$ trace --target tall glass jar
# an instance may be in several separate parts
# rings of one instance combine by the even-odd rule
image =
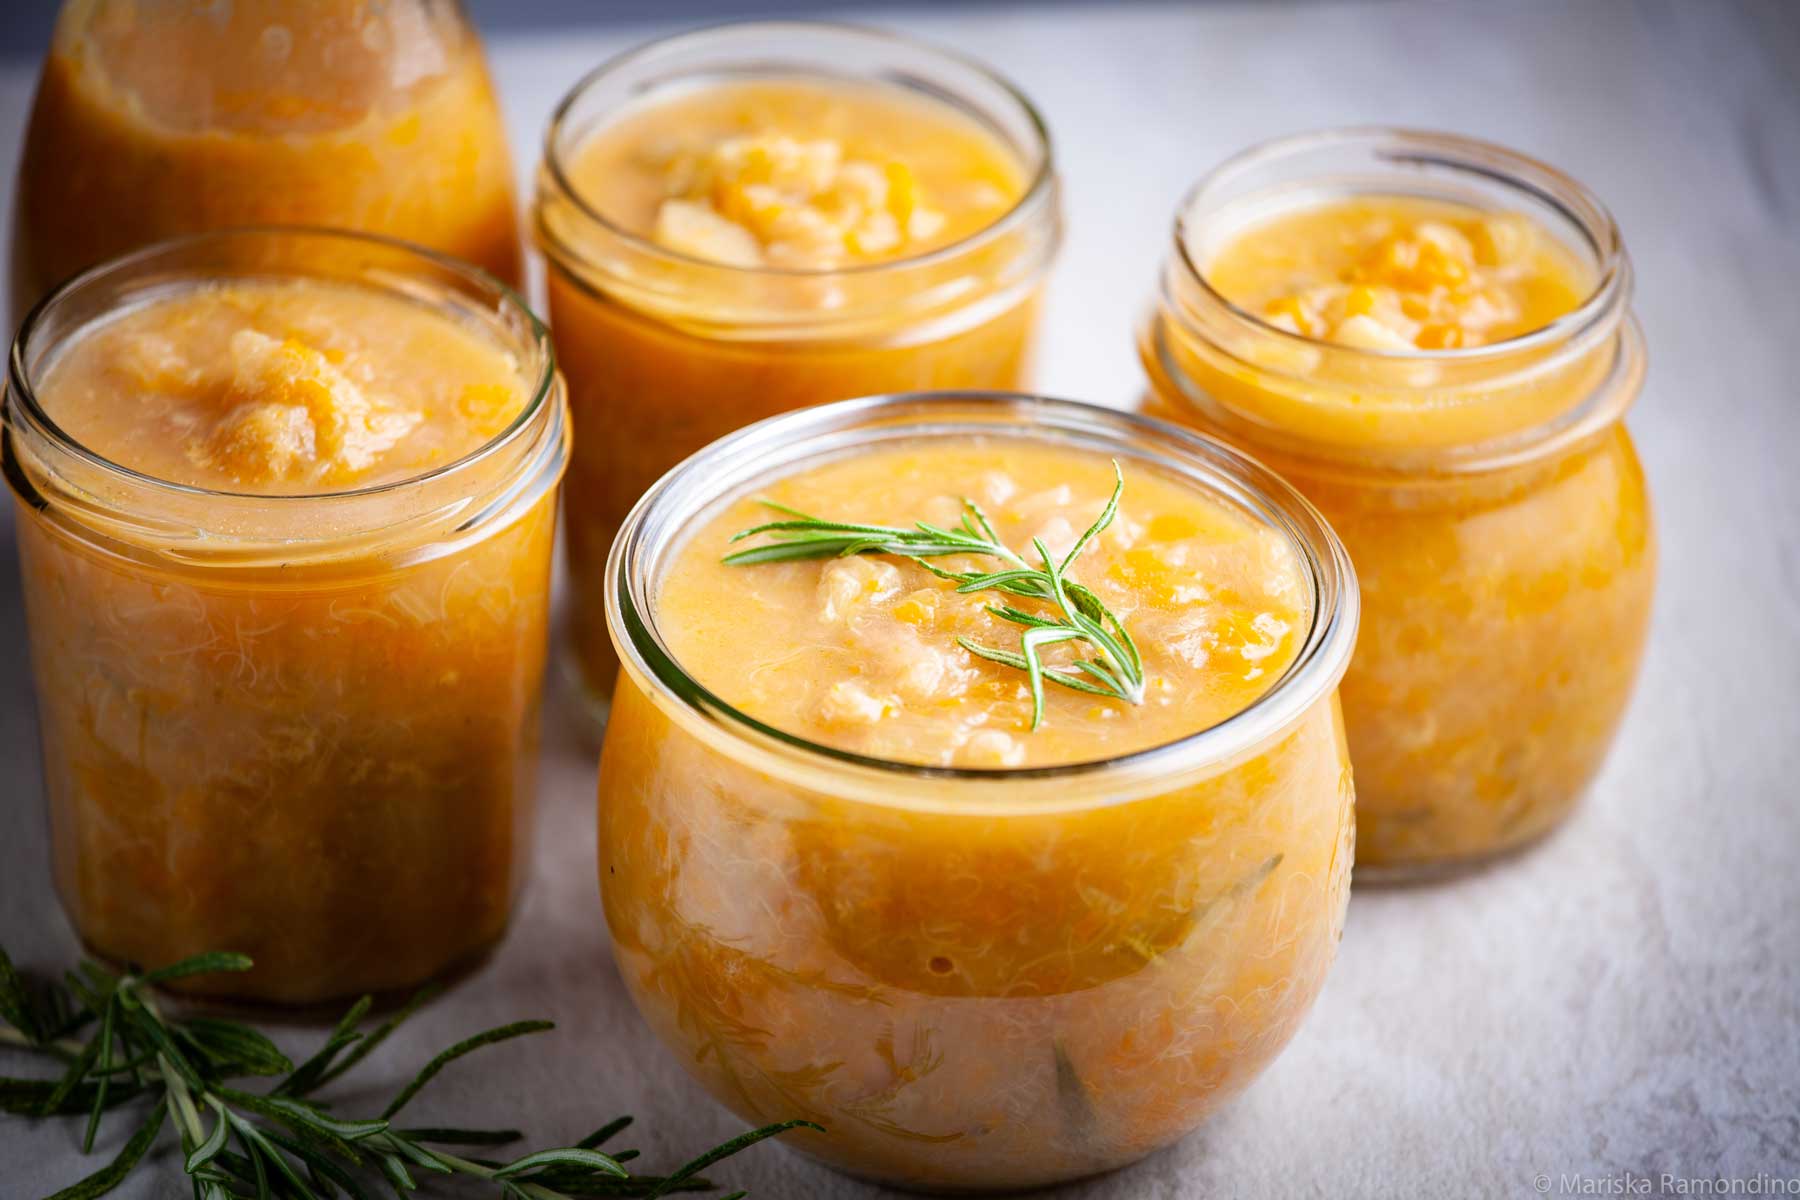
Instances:
[[[788,1135],[795,1147],[856,1174],[926,1189],[999,1190],[1046,1184],[1116,1167],[1183,1136],[1248,1084],[1288,1042],[1321,986],[1342,932],[1353,839],[1352,790],[1335,690],[1355,638],[1358,593],[1341,546],[1309,505],[1271,474],[1219,444],[1113,410],[1021,396],[938,394],[845,402],[770,419],[706,448],[656,484],[627,519],[609,561],[608,623],[623,663],[602,758],[599,798],[600,882],[617,965],[648,1024],[717,1099],[748,1120],[809,1117],[827,1130]],[[660,581],[697,521],[726,501],[815,464],[895,447],[918,453],[973,438],[1097,453],[1200,489],[1279,537],[1303,567],[1310,621],[1292,664],[1250,706],[1212,727],[1149,751],[1063,766],[981,769],[930,767],[859,756],[774,729],[723,702],[672,656],[657,606]]]
[[[1038,113],[1014,87],[975,62],[897,37],[855,28],[805,23],[735,24],[657,42],[606,64],[579,83],[558,109],[548,131],[535,208],[535,235],[547,258],[549,308],[579,436],[569,478],[566,540],[573,600],[573,643],[581,675],[595,698],[609,694],[616,667],[602,617],[604,564],[617,528],[644,489],[688,454],[745,424],[789,409],[852,397],[923,388],[1017,388],[1026,384],[1042,283],[1060,239],[1059,208],[1048,134]],[[571,182],[571,164],[581,149],[620,119],[710,82],[770,80],[877,84],[900,98],[941,104],[984,127],[1017,159],[1024,190],[1000,218],[964,239],[919,255],[830,269],[727,266],[670,250],[598,210]]]
[[[1563,820],[1601,764],[1631,695],[1648,625],[1656,559],[1647,488],[1622,417],[1639,394],[1645,371],[1644,339],[1629,311],[1631,266],[1614,221],[1590,191],[1560,172],[1510,150],[1447,134],[1371,129],[1320,133],[1269,143],[1228,162],[1201,181],[1187,200],[1139,350],[1150,379],[1148,411],[1211,432],[1258,455],[1316,503],[1349,548],[1365,596],[1361,640],[1341,689],[1358,789],[1358,868],[1406,875],[1479,860],[1531,842]],[[1207,279],[1208,258],[1270,212],[1356,196],[1400,196],[1522,216],[1567,248],[1594,282],[1576,310],[1526,335],[1467,349],[1371,350],[1313,339],[1232,304]]]
[[[556,495],[567,452],[565,400],[545,330],[513,294],[466,265],[389,240],[328,232],[252,230],[178,238],[99,267],[60,287],[28,316],[15,344],[4,404],[5,471],[12,488],[42,742],[55,882],[77,934],[98,957],[151,967],[210,949],[247,952],[257,963],[249,974],[206,977],[209,989],[257,1000],[296,1004],[412,986],[476,957],[501,937],[525,872],[535,785]],[[394,483],[321,494],[233,494],[158,480],[112,462],[68,436],[38,402],[39,379],[91,326],[187,284],[214,285],[232,279],[333,281],[392,295],[458,322],[516,358],[529,385],[522,409],[505,431],[467,456]]]
[[[472,262],[512,285],[519,283],[520,259],[510,156],[479,40],[455,0],[236,0],[65,0],[39,84],[19,169],[12,254],[12,302],[15,319],[57,282],[91,265],[173,235],[246,225],[299,224],[338,227],[400,237]]]

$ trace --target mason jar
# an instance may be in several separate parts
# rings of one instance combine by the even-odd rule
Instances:
[[[546,332],[516,296],[476,269],[397,241],[326,231],[249,230],[178,238],[103,265],[59,287],[27,318],[15,344],[5,399],[5,468],[13,493],[57,889],[79,938],[99,958],[151,968],[214,949],[249,953],[254,971],[205,977],[208,989],[250,999],[297,1004],[410,987],[474,959],[501,937],[528,868],[557,488],[569,444],[563,391]],[[351,289],[464,331],[517,367],[517,411],[494,438],[453,460],[371,486],[264,494],[175,483],[119,464],[70,436],[40,401],[39,386],[84,339],[189,288],[210,294],[239,282]],[[158,425],[130,435],[142,441],[170,436]],[[145,340],[163,370],[167,345]]]
[[[856,400],[772,418],[709,446],[662,479],[631,512],[611,553],[607,617],[623,666],[607,731],[599,788],[600,883],[616,964],[648,1025],[716,1099],[747,1120],[809,1117],[826,1130],[784,1135],[795,1148],[853,1174],[928,1190],[1007,1190],[1042,1185],[1120,1166],[1184,1136],[1251,1082],[1291,1038],[1321,987],[1343,927],[1353,840],[1352,787],[1335,690],[1356,636],[1358,593],[1341,545],[1311,508],[1275,476],[1228,449],[1165,424],[1091,406],[1018,395],[950,393]],[[1147,749],[1038,766],[952,766],[851,752],[725,702],[742,679],[699,679],[671,646],[694,607],[667,607],[677,557],[721,507],[822,465],[845,464],[898,448],[929,478],[934,455],[969,444],[1118,461],[1128,482],[1152,474],[1219,504],[1267,554],[1298,564],[1293,657],[1240,712]],[[784,672],[818,671],[832,656],[796,649]],[[1065,719],[1106,723],[1076,696]],[[1149,605],[1127,618],[1145,631]]]
[[[1630,311],[1631,265],[1616,223],[1592,192],[1560,171],[1502,147],[1447,134],[1369,128],[1315,133],[1269,143],[1229,161],[1199,182],[1180,210],[1172,252],[1140,338],[1149,412],[1215,434],[1266,461],[1318,506],[1347,545],[1363,591],[1363,631],[1341,691],[1358,788],[1358,866],[1368,874],[1418,874],[1475,862],[1529,844],[1563,821],[1602,764],[1633,691],[1649,621],[1657,558],[1646,483],[1623,419],[1644,383],[1645,341]],[[1582,282],[1572,309],[1536,329],[1483,344],[1429,349],[1342,345],[1231,301],[1209,279],[1210,264],[1258,223],[1325,203],[1392,198],[1492,215],[1568,257]]]
[[[610,692],[616,666],[603,619],[604,565],[619,523],[646,488],[685,456],[743,425],[789,409],[870,394],[929,388],[1018,388],[1028,380],[1042,284],[1060,239],[1057,188],[1048,133],[1038,112],[1018,90],[980,64],[903,38],[856,28],[810,23],[753,23],[723,26],[654,43],[607,63],[578,83],[557,109],[547,133],[534,214],[535,237],[547,260],[550,321],[569,384],[577,437],[565,504],[574,655],[588,694],[602,701]],[[957,240],[921,253],[829,264],[723,262],[703,249],[673,249],[596,193],[619,169],[581,171],[583,156],[621,128],[716,87],[856,88],[867,102],[859,116],[817,118],[849,139],[856,121],[893,108],[883,132],[900,136],[918,113],[980,133],[1003,163],[984,162],[982,173],[1004,169],[1014,190],[990,221]],[[770,121],[816,118],[817,96],[775,105]],[[646,132],[642,154],[663,154],[680,129]]]

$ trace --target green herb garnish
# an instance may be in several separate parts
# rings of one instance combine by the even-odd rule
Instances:
[[[151,1148],[166,1122],[174,1121],[196,1200],[372,1200],[377,1177],[402,1198],[430,1174],[486,1180],[502,1200],[565,1200],[590,1196],[651,1197],[714,1188],[698,1171],[759,1141],[812,1122],[788,1121],[743,1133],[666,1176],[633,1175],[625,1165],[637,1151],[598,1149],[631,1122],[621,1117],[572,1146],[540,1150],[504,1162],[477,1156],[470,1148],[506,1145],[525,1136],[514,1129],[399,1128],[393,1118],[446,1065],[479,1048],[553,1028],[547,1021],[524,1021],[485,1031],[435,1056],[372,1120],[339,1116],[311,1095],[359,1063],[430,995],[429,989],[379,1025],[363,1027],[372,1002],[367,996],[351,1007],[318,1051],[297,1066],[262,1033],[242,1023],[201,1016],[174,1018],[163,1015],[149,985],[191,976],[249,970],[249,957],[223,953],[202,955],[153,971],[121,975],[90,962],[49,988],[29,989],[0,949],[0,1044],[61,1061],[65,1070],[55,1079],[0,1077],[0,1111],[26,1116],[86,1115],[83,1151],[90,1152],[105,1113],[127,1105],[144,1106],[140,1125],[110,1164],[49,1200],[91,1200],[117,1187]],[[250,1076],[281,1077],[264,1092],[241,1091],[231,1081]]]
[[[1006,603],[987,605],[988,613],[1024,628],[1017,651],[982,644],[960,636],[955,641],[970,654],[1028,673],[1033,701],[1032,729],[1036,731],[1043,719],[1045,680],[1076,691],[1142,704],[1145,686],[1141,655],[1126,628],[1093,591],[1068,577],[1068,570],[1093,539],[1114,520],[1123,488],[1122,472],[1114,460],[1116,486],[1099,516],[1059,562],[1038,537],[1031,544],[1042,566],[1036,567],[1003,543],[980,505],[965,496],[960,525],[953,530],[918,521],[912,528],[830,521],[766,500],[761,503],[791,518],[761,524],[734,534],[732,543],[764,534],[767,542],[725,555],[724,563],[736,565],[883,553],[911,560],[936,576],[956,583],[958,593],[990,591],[1047,602],[1049,610],[1035,614]],[[1067,666],[1045,665],[1040,654],[1045,647],[1066,642],[1085,642],[1096,654]],[[927,560],[952,555],[986,556],[1007,564],[998,571],[947,571]]]

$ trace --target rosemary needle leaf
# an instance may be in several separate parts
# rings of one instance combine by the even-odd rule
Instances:
[[[308,1090],[313,1090],[337,1078],[358,1064],[386,1040],[399,1026],[440,993],[441,989],[438,985],[428,985],[419,990],[399,1009],[372,1032],[365,1036],[333,1065],[319,1075]]]
[[[227,952],[212,952],[191,957],[170,965],[144,973],[137,978],[143,983],[160,983],[205,974],[249,971],[252,965],[250,957],[244,954]]]
[[[957,641],[961,647],[976,656],[1029,673],[1028,663],[1022,655],[959,637]],[[1046,668],[1041,675],[1043,679],[1072,690],[1093,695],[1117,698],[1118,691],[1089,683],[1084,679],[1066,673],[1059,669]]]
[[[807,1120],[789,1120],[749,1131],[720,1145],[690,1161],[674,1173],[664,1178],[647,1195],[647,1200],[653,1200],[677,1190],[681,1184],[712,1164],[766,1139],[797,1128],[808,1128],[821,1133],[826,1132],[822,1126]]]
[[[207,1138],[189,1154],[184,1163],[184,1170],[191,1176],[207,1163],[216,1158],[226,1145],[230,1127],[219,1105],[216,1101],[211,1104],[218,1118]]]
[[[633,1123],[634,1118],[628,1114],[615,1119],[591,1133],[576,1143],[577,1148],[589,1149],[596,1148],[621,1132]]]
[[[999,572],[972,575],[956,589],[960,594],[995,589],[1004,589],[1009,585],[1028,580],[1036,580],[1042,577],[1042,572],[1028,568],[1016,568]]]
[[[402,1195],[406,1192],[417,1191],[417,1185],[407,1170],[403,1161],[395,1155],[387,1154],[380,1159],[380,1166],[396,1193]]]
[[[248,1123],[226,1110],[224,1114],[243,1150],[244,1160],[250,1171],[257,1200],[269,1200],[271,1193],[265,1164],[255,1142],[244,1134]]]
[[[263,1130],[229,1110],[223,1110],[255,1166],[258,1180],[259,1197],[270,1192],[265,1164],[274,1170],[298,1196],[311,1200],[315,1200],[316,1194],[293,1168],[288,1159],[270,1140]]]
[[[98,991],[87,980],[73,972],[67,972],[64,976],[64,984],[70,994],[80,1001],[85,1011],[91,1014],[97,1014],[104,1002],[103,993],[111,990],[111,979],[104,980]]]
[[[355,1151],[348,1145],[386,1131],[388,1120],[351,1121],[335,1118],[309,1103],[288,1098],[250,1093],[215,1084],[211,1092],[222,1100],[283,1123],[303,1137],[326,1141],[337,1152],[355,1160]]]
[[[334,1118],[315,1108],[300,1102],[271,1099],[266,1102],[275,1107],[277,1111],[291,1113],[296,1120],[310,1128],[350,1141],[359,1141],[385,1131],[390,1123],[385,1119],[356,1121]]]
[[[1098,518],[1077,540],[1062,561],[1060,569],[1065,572],[1096,536],[1110,525],[1116,516],[1123,489],[1122,471],[1115,459],[1112,464],[1115,472],[1115,487]]]
[[[267,1076],[293,1071],[295,1065],[265,1035],[241,1023],[204,1017],[189,1017],[177,1027],[177,1036],[224,1074]]]
[[[355,1002],[339,1021],[323,1046],[273,1089],[273,1094],[304,1095],[318,1086],[337,1055],[346,1047],[364,1038],[357,1028],[372,1006],[373,996],[365,995]]]
[[[113,1023],[116,1004],[113,998],[109,997],[104,1010],[97,1043],[100,1047],[96,1093],[82,1139],[82,1153],[91,1153],[100,1122],[106,1107],[106,1099],[110,1084],[113,1065],[112,1054],[114,1043]]]
[[[1124,684],[1098,663],[1084,659],[1075,661],[1074,667],[1087,673],[1101,682],[1105,686],[1100,690],[1108,692],[1116,692],[1124,687]]]
[[[339,1189],[354,1200],[373,1200],[372,1196],[350,1173],[318,1151],[274,1130],[267,1130],[266,1135],[271,1141],[303,1162],[312,1176],[317,1190],[328,1197],[334,1195],[332,1188]]]
[[[153,1107],[142,1124],[111,1163],[79,1182],[54,1194],[48,1200],[92,1200],[111,1191],[122,1182],[148,1150],[160,1131],[168,1108],[164,1102]]]
[[[629,1177],[626,1169],[610,1156],[593,1149],[571,1147],[546,1150],[528,1154],[495,1171],[493,1177],[497,1179],[516,1176],[535,1169],[554,1166],[577,1167],[587,1171],[600,1173],[623,1179]]]
[[[448,1163],[436,1154],[405,1139],[393,1138],[388,1140],[400,1156],[417,1166],[436,1173],[451,1174],[455,1172]]]
[[[64,1074],[43,1102],[39,1115],[48,1115],[59,1110],[89,1072],[99,1053],[100,1045],[97,1039],[87,1043],[79,1055],[68,1067]]]
[[[449,1063],[480,1048],[517,1037],[548,1031],[554,1028],[553,1022],[541,1020],[526,1020],[491,1029],[456,1044],[432,1059],[386,1108],[382,1114],[382,1118],[391,1118],[442,1070]]]
[[[98,1085],[84,1082],[73,1089],[61,1103],[52,1108],[46,1103],[61,1081],[0,1077],[0,1113],[33,1117],[64,1115],[82,1115],[90,1112],[98,1092]],[[142,1094],[142,1087],[125,1082],[112,1084],[106,1096],[106,1106],[109,1111],[117,1108]]]

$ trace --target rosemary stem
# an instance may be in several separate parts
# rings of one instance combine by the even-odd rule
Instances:
[[[182,1132],[185,1148],[190,1150],[204,1140],[205,1132],[199,1113],[185,1082],[160,1052],[157,1056],[157,1072],[173,1100],[172,1108]]]
[[[190,1149],[204,1140],[205,1132],[200,1115],[185,1082],[160,1051],[156,1056],[156,1073],[173,1098],[172,1110],[182,1131],[184,1141]],[[134,989],[134,994],[145,1010],[159,1025],[167,1025],[157,1003],[147,989],[140,991]],[[117,985],[118,990],[129,988],[136,982],[131,976],[124,976]]]
[[[26,1049],[47,1051],[66,1062],[72,1062],[80,1055],[84,1048],[83,1044],[71,1038],[63,1038],[44,1043],[38,1043],[31,1040],[19,1031],[9,1026],[0,1026],[0,1043]]]
[[[459,1173],[483,1179],[493,1179],[495,1170],[434,1147],[431,1152],[433,1156]],[[539,1184],[514,1180],[511,1185],[516,1191],[535,1200],[570,1200],[565,1194]],[[383,1134],[369,1140],[371,1144],[386,1144],[393,1149],[391,1135]]]
[[[198,1198],[363,1196],[356,1179],[379,1170],[403,1192],[414,1188],[408,1172],[421,1168],[497,1186],[500,1200],[574,1200],[579,1196],[629,1194],[691,1179],[693,1164],[672,1181],[632,1175],[617,1160],[583,1144],[535,1151],[500,1166],[435,1149],[437,1142],[499,1145],[525,1136],[513,1130],[393,1130],[386,1119],[449,1064],[478,1048],[553,1027],[546,1021],[518,1021],[467,1038],[434,1057],[400,1093],[386,1115],[365,1121],[333,1116],[327,1103],[309,1098],[324,1078],[355,1064],[430,993],[422,992],[397,1016],[375,1027],[364,1026],[369,999],[354,1004],[320,1050],[297,1066],[263,1033],[245,1024],[209,1017],[165,1018],[149,988],[166,980],[252,968],[249,957],[225,951],[198,955],[146,973],[119,975],[90,962],[50,986],[43,1002],[29,991],[0,947],[0,1050],[19,1049],[70,1062],[60,1079],[15,1080],[6,1111],[29,1117],[86,1112],[83,1153],[91,1150],[107,1113],[144,1098],[153,1101],[113,1161],[57,1195],[92,1200],[115,1188],[146,1157],[171,1123],[182,1148],[181,1166]],[[713,1162],[802,1122],[787,1122],[747,1133],[711,1150],[697,1162]],[[260,1096],[233,1085],[238,1077],[284,1076]],[[40,1040],[39,1032],[65,1034],[93,1023],[98,1027],[86,1042],[65,1035]],[[628,1117],[604,1128],[594,1140],[629,1123]]]
[[[1100,652],[1114,672],[1116,678],[1121,682],[1123,698],[1136,707],[1144,703],[1146,695],[1146,687],[1145,680],[1130,669],[1129,665],[1120,661],[1114,654],[1102,648]]]

